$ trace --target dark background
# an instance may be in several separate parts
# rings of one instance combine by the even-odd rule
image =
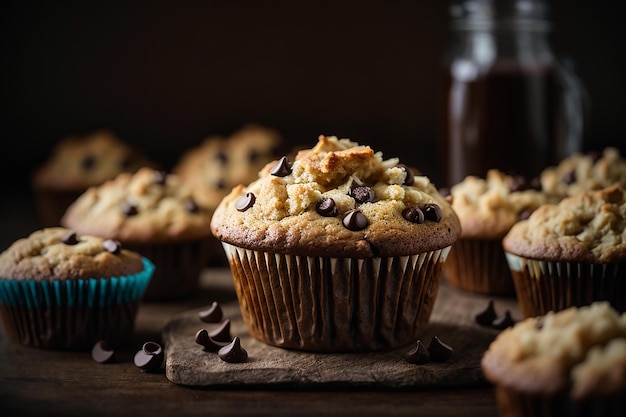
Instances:
[[[397,156],[437,180],[437,99],[441,59],[449,41],[447,1],[428,0],[366,1],[214,1],[180,1],[76,2],[28,1],[5,2],[0,13],[2,97],[0,179],[3,189],[1,220],[3,243],[31,230],[19,220],[30,216],[29,178],[34,168],[46,158],[55,142],[69,133],[82,133],[107,127],[169,168],[184,150],[211,134],[227,134],[251,121],[276,128],[292,143],[313,145],[320,133],[349,138],[382,151],[385,158]],[[626,128],[623,121],[626,68],[625,55],[626,26],[621,15],[614,10],[614,1],[552,0],[554,30],[550,38],[557,55],[572,57],[591,97],[591,116],[584,147],[590,150],[615,145],[626,155]],[[26,201],[26,207],[16,208],[15,201]]]

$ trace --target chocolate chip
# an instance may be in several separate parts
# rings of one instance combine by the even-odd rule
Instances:
[[[603,154],[601,151],[595,150],[591,150],[587,152],[586,155],[591,158],[593,164],[597,163],[603,156]]]
[[[352,210],[345,214],[342,220],[342,224],[348,229],[353,231],[357,231],[365,229],[368,225],[368,222],[366,218],[363,213],[358,210]]]
[[[493,328],[501,330],[511,326],[515,324],[515,322],[513,319],[509,310],[506,310],[503,316],[498,317],[493,320],[492,325]]]
[[[92,169],[95,165],[96,160],[94,156],[90,155],[88,155],[81,161],[81,166],[83,170],[88,171]]]
[[[576,174],[575,170],[572,170],[565,174],[562,178],[562,182],[566,184],[566,185],[570,185],[576,182]]]
[[[253,206],[255,202],[256,198],[254,194],[250,192],[249,192],[245,194],[247,195],[241,197],[236,201],[235,206],[238,211],[243,212],[247,210]]]
[[[397,167],[401,169],[405,172],[406,175],[404,180],[403,185],[407,185],[409,186],[413,184],[414,182],[414,175],[410,168],[407,166],[403,164],[398,164]]]
[[[218,354],[219,358],[226,362],[231,363],[237,363],[244,362],[248,357],[248,353],[241,345],[239,337],[235,337],[232,342],[218,350]]]
[[[67,234],[62,237],[61,241],[65,244],[70,245],[74,245],[78,243],[79,241],[77,237],[77,234],[73,231],[69,231]]]
[[[119,165],[120,169],[125,171],[130,169],[132,165],[133,159],[132,155],[128,154],[127,154],[120,160]]]
[[[323,197],[316,205],[316,209],[317,213],[325,217],[334,217],[338,215],[338,209],[335,202],[333,198],[327,197]]]
[[[133,205],[127,201],[125,201],[121,204],[121,208],[122,212],[128,216],[133,216],[137,214],[138,214],[138,210],[136,206]]]
[[[215,157],[219,162],[221,165],[225,165],[228,161],[228,157],[224,151],[223,150],[219,150]]]
[[[200,345],[204,347],[205,350],[215,352],[221,348],[229,344],[231,342],[223,342],[217,341],[212,338],[211,337],[206,329],[201,329],[196,332],[195,338],[195,342]]]
[[[112,239],[108,239],[103,242],[103,248],[107,251],[113,254],[118,254],[121,252],[122,246],[120,242]]]
[[[251,149],[248,153],[248,161],[253,164],[257,162],[259,159],[261,155],[256,149]]]
[[[494,320],[497,316],[494,305],[494,301],[490,300],[486,308],[482,311],[475,315],[475,322],[483,326],[491,326]]]
[[[160,185],[164,185],[166,182],[167,178],[167,174],[165,171],[157,170],[154,175],[155,183]]]
[[[403,218],[411,222],[419,224],[423,223],[425,219],[424,213],[419,208],[415,207],[410,207],[412,208],[407,208],[402,211],[402,214]]]
[[[435,222],[439,222],[442,218],[442,213],[441,208],[436,204],[432,203],[430,204],[426,204],[422,209],[424,216],[426,220],[430,220]]]
[[[452,347],[443,342],[436,336],[434,336],[429,345],[428,350],[430,354],[431,360],[435,362],[440,362],[445,361],[449,359],[453,356],[453,351]]]
[[[535,327],[536,330],[542,330],[544,326],[544,322],[542,318],[541,318],[537,320],[534,327]]]
[[[291,167],[288,161],[286,156],[283,156],[272,169],[269,174],[279,177],[284,177],[292,173]]]
[[[220,342],[230,342],[232,339],[230,332],[230,325],[231,323],[229,319],[225,319],[220,326],[216,329],[209,333],[209,336],[214,340]]]
[[[529,218],[533,211],[534,210],[526,209],[524,210],[522,210],[519,214],[519,219],[521,220],[525,220]]]
[[[520,175],[516,175],[511,178],[511,182],[509,187],[509,191],[512,192],[524,191],[530,188],[529,184],[525,177],[524,177]]]
[[[223,312],[220,306],[217,302],[213,302],[209,308],[205,310],[200,311],[198,314],[199,319],[204,322],[209,323],[218,323],[222,320],[223,316]]]
[[[113,362],[115,354],[114,350],[110,347],[106,341],[100,340],[92,347],[91,354],[93,360],[99,363],[109,363]]]
[[[538,177],[534,177],[530,182],[530,188],[536,191],[542,191],[542,186],[541,179]]]
[[[185,207],[186,211],[190,213],[194,213],[198,212],[198,208],[199,209],[197,204],[193,198],[188,198],[185,202]]]
[[[405,359],[408,363],[415,364],[424,364],[430,362],[430,353],[421,341],[417,340],[416,344],[410,351],[405,354]]]
[[[350,196],[355,199],[358,203],[362,203],[373,202],[375,198],[375,192],[371,187],[367,186],[359,186],[352,188],[350,192]]]
[[[221,178],[216,182],[216,186],[218,189],[222,189],[226,188],[226,183],[224,179],[222,178]]]
[[[163,364],[164,354],[162,347],[156,342],[149,341],[149,342],[144,343],[141,350],[137,351],[134,357],[134,364],[144,372],[153,372],[159,370]]]

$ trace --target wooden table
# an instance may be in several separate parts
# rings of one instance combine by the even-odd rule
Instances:
[[[39,350],[18,345],[7,339],[4,329],[0,330],[0,415],[5,416],[95,416],[99,415],[172,416],[188,415],[207,416],[245,415],[326,416],[472,416],[488,417],[497,415],[494,392],[491,386],[448,389],[392,390],[350,389],[334,390],[325,389],[287,390],[242,388],[198,389],[176,385],[169,381],[164,373],[144,373],[133,364],[132,357],[146,340],[161,341],[161,330],[172,316],[196,308],[207,306],[211,301],[228,302],[236,299],[233,288],[227,285],[212,285],[211,278],[215,271],[207,270],[202,279],[202,289],[191,298],[179,302],[157,303],[144,302],[140,308],[136,324],[136,333],[131,345],[116,354],[116,362],[109,364],[99,364],[92,359],[89,352],[66,352]]]

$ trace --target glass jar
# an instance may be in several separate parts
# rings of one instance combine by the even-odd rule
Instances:
[[[485,176],[488,169],[496,168],[510,174],[523,175],[529,180],[535,177],[547,166],[553,165],[573,152],[581,150],[583,143],[585,96],[584,90],[571,65],[562,65],[554,55],[548,37],[551,28],[546,2],[537,0],[466,0],[453,3],[451,9],[453,40],[444,61],[440,114],[440,144],[443,185],[449,187],[461,181],[468,175]]]

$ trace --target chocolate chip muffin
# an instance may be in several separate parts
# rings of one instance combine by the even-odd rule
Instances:
[[[417,176],[396,158],[384,160],[382,154],[350,140],[321,135],[315,147],[299,151],[293,162],[284,157],[266,165],[261,171],[257,180],[247,185],[236,186],[217,207],[211,222],[212,231],[223,243],[230,265],[244,320],[252,336],[264,342],[280,347],[312,351],[333,352],[385,350],[404,346],[414,341],[427,325],[438,291],[441,269],[450,247],[460,234],[459,220],[449,204],[425,176]]]
[[[9,337],[16,342],[37,348],[79,350],[91,348],[98,340],[105,340],[111,347],[127,343],[134,330],[134,323],[138,307],[152,275],[154,267],[150,260],[124,248],[119,242],[89,235],[77,234],[72,230],[56,227],[36,231],[27,237],[18,240],[0,254],[0,314]]]
[[[64,226],[83,234],[90,234],[120,241],[125,246],[151,259],[157,268],[143,299],[151,301],[164,301],[191,295],[197,287],[199,278],[209,256],[211,232],[209,226],[211,213],[210,209],[196,202],[190,189],[184,186],[176,175],[145,167],[134,173],[123,173],[101,185],[89,188],[69,207],[61,221]]]
[[[548,167],[541,172],[540,179],[544,192],[553,197],[560,199],[588,190],[599,190],[615,184],[619,184],[626,189],[626,161],[620,154],[619,149],[612,147],[607,147],[601,152],[575,153],[561,161],[557,166]]]
[[[503,239],[503,246],[512,274],[521,311],[525,317],[542,315],[552,310],[557,311],[573,306],[587,305],[595,301],[609,301],[614,308],[621,312],[626,311],[626,193],[618,184],[601,190],[582,192],[563,199],[557,204],[546,204],[535,210],[528,219],[517,223]]]
[[[451,284],[458,288],[470,292],[489,295],[510,296],[515,294],[513,282],[502,247],[502,239],[514,224],[530,215],[534,210],[547,201],[547,197],[537,184],[526,181],[523,177],[508,175],[498,170],[493,169],[488,171],[486,178],[469,176],[451,188],[448,196],[453,208],[460,220],[462,231],[459,239],[453,246],[444,267],[444,275]]]
[[[497,336],[483,356],[481,365],[487,379],[495,385],[499,412],[501,417],[604,416],[622,416],[626,411],[626,315],[611,308],[608,302],[595,302],[588,306],[568,308],[559,312],[550,312],[543,316],[528,318],[505,330]]]
[[[123,172],[134,172],[144,166],[157,167],[158,165],[137,148],[125,143],[110,130],[102,129],[85,135],[67,136],[58,142],[47,160],[33,174],[31,182],[36,200],[39,217],[43,226],[58,226],[63,213],[72,202],[89,187],[100,184],[107,180],[111,179]]]

